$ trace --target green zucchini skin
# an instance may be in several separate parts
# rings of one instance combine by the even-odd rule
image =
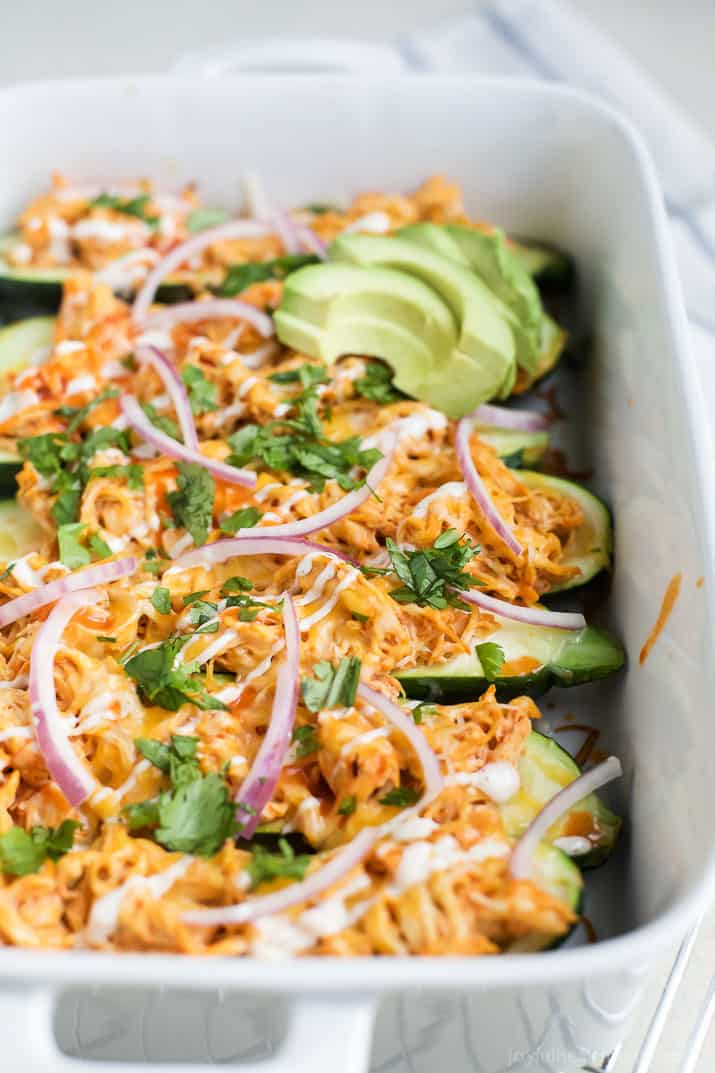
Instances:
[[[580,567],[580,574],[552,587],[547,595],[576,588],[585,585],[602,571],[610,569],[612,560],[613,540],[613,528],[611,514],[604,502],[583,486],[573,481],[530,470],[524,469],[519,472],[519,478],[529,489],[536,490],[553,491],[575,500],[583,510],[584,522],[574,534],[566,547],[561,561],[563,565]]]
[[[500,808],[508,834],[514,838],[519,838],[537,814],[559,791],[579,777],[581,771],[571,755],[554,740],[533,730],[528,738],[519,763],[520,791]],[[610,810],[596,793],[591,793],[552,827],[549,833],[549,841],[570,834],[569,821],[573,814],[589,814],[592,820],[590,836],[593,841],[591,852],[572,858],[581,869],[597,867],[609,858],[615,847],[622,825],[622,819]]]
[[[539,285],[558,285],[564,288],[571,286],[575,277],[575,268],[573,260],[567,255],[552,247],[536,244],[511,241],[510,250]]]
[[[475,424],[474,431],[479,439],[493,447],[504,463],[512,468],[528,467],[538,463],[546,451],[549,444],[549,435],[548,431],[528,432],[514,429],[498,428],[486,425]]]
[[[583,879],[580,869],[567,855],[557,848],[542,842],[534,853],[534,870],[532,878],[533,882],[569,906],[576,915],[580,915],[583,895]],[[528,953],[558,948],[566,941],[574,929],[572,927],[566,934],[557,938],[533,932],[511,943],[506,952],[510,953]]]
[[[0,382],[5,374],[15,371],[19,371],[28,366],[31,357],[38,351],[50,345],[54,332],[54,317],[34,317],[0,328]],[[16,491],[16,476],[22,464],[16,455],[10,452],[0,451],[0,497],[13,495]]]
[[[468,702],[478,699],[490,685],[495,684],[497,699],[506,701],[522,695],[538,697],[553,686],[570,687],[604,678],[621,669],[625,661],[624,649],[609,632],[592,626],[576,631],[556,630],[550,627],[532,627],[508,621],[486,639],[502,646],[507,662],[526,655],[542,661],[540,666],[524,674],[500,676],[493,680],[486,677],[476,653],[465,654],[443,664],[412,668],[395,675],[409,698],[446,704]]]

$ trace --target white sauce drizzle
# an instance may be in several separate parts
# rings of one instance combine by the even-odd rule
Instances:
[[[340,758],[346,756],[355,749],[361,746],[372,742],[379,739],[388,737],[390,732],[389,727],[378,727],[364,733],[357,735],[344,745],[342,747],[340,751]]]
[[[580,856],[590,852],[592,845],[588,838],[581,836],[565,836],[553,840],[553,846],[561,850],[569,856]]]
[[[479,771],[471,773],[465,772],[460,772],[447,777],[445,781],[447,785],[454,785],[471,786],[480,790],[496,803],[503,803],[509,800],[518,792],[520,785],[520,779],[518,769],[513,765],[504,761],[493,761],[483,766]]]
[[[360,576],[360,571],[352,567],[349,572],[344,576],[335,588],[329,599],[316,611],[300,622],[300,628],[301,632],[305,632],[329,614],[335,606],[342,591]]]
[[[446,482],[442,487],[429,494],[417,503],[412,512],[412,517],[425,517],[428,511],[429,506],[434,502],[446,498],[450,498],[459,499],[464,498],[467,493],[466,484],[463,482]]]
[[[400,442],[423,438],[428,431],[445,429],[447,425],[447,419],[445,415],[438,411],[431,409],[426,409],[396,420],[378,432],[364,439],[362,445],[363,449],[374,447],[382,448],[396,436]]]
[[[98,943],[105,942],[116,929],[122,902],[127,893],[138,890],[147,890],[156,900],[166,894],[176,881],[182,877],[193,862],[193,856],[184,856],[159,874],[150,877],[132,876],[117,888],[96,901],[93,905],[84,936],[91,942]]]

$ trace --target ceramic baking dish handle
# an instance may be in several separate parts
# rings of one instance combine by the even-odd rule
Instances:
[[[384,43],[355,41],[343,38],[334,39],[310,36],[284,37],[271,36],[238,39],[224,46],[191,51],[180,55],[168,72],[174,75],[208,78],[214,78],[233,74],[266,73],[361,75],[385,75],[405,73],[407,64],[396,48]]]
[[[280,1050],[270,1059],[241,1063],[234,1068],[240,1073],[367,1073],[376,1001],[367,997],[345,998],[316,996],[296,998],[291,1002],[287,1032]],[[118,1064],[114,1062],[71,1057],[59,1051],[54,1034],[53,1021],[56,994],[51,988],[0,988],[0,1022],[4,1027],[0,1069],[17,1073],[208,1073],[213,1064],[147,1062]]]

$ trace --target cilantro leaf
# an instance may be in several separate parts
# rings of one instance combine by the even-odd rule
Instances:
[[[401,603],[412,603],[441,610],[451,606],[464,610],[471,609],[453,590],[469,588],[478,584],[477,579],[463,569],[479,551],[479,547],[465,538],[462,543],[455,529],[448,529],[437,538],[431,548],[403,551],[389,537],[386,543],[393,571],[403,585],[390,591],[392,598]]]
[[[171,596],[168,588],[161,586],[157,586],[153,592],[150,598],[151,603],[157,612],[163,615],[167,615],[172,613]]]
[[[70,523],[61,525],[57,532],[60,560],[67,567],[72,570],[88,564],[91,560],[91,553],[80,541],[80,537],[85,533],[87,526],[83,523]]]
[[[202,774],[196,755],[199,738],[174,734],[169,745],[150,739],[137,739],[135,743],[140,753],[171,779],[171,788],[160,793],[157,798],[128,806],[123,810],[131,829],[153,828],[152,834],[156,841],[170,851],[188,853],[203,856],[213,856],[238,829],[235,817],[236,810],[225,781],[218,773]]]
[[[317,263],[319,259],[315,254],[291,254],[262,262],[252,262],[231,265],[221,284],[213,289],[216,294],[222,297],[233,297],[240,293],[252,284],[268,280],[285,278],[290,272],[308,264]]]
[[[140,405],[145,415],[157,429],[175,440],[180,441],[181,437],[178,424],[171,418],[165,415],[160,414],[152,404],[148,402],[142,402]]]
[[[235,534],[241,529],[254,527],[262,516],[262,512],[256,507],[251,506],[249,507],[240,508],[220,523],[221,531],[231,534]]]
[[[192,413],[195,417],[217,409],[217,385],[212,381],[208,379],[200,367],[189,364],[182,369],[181,378],[187,389]]]
[[[301,759],[318,751],[319,747],[319,743],[316,739],[316,727],[308,724],[294,728],[292,740],[296,745],[295,754],[297,759]]]
[[[505,653],[501,646],[493,642],[484,642],[475,646],[475,650],[480,662],[486,678],[490,681],[494,681],[498,678],[505,660]]]
[[[280,384],[300,383],[303,390],[315,386],[327,383],[329,379],[325,366],[321,364],[306,362],[300,366],[287,370],[277,372],[269,376],[270,381]]]
[[[3,872],[15,875],[25,875],[37,872],[47,858],[57,860],[72,847],[75,831],[79,825],[76,821],[65,820],[56,828],[37,826],[28,831],[16,826],[11,828],[0,836],[0,868]]]
[[[148,214],[146,210],[147,205],[151,200],[151,195],[147,193],[141,194],[131,198],[124,198],[104,192],[88,203],[90,208],[109,208],[115,211],[140,219],[152,230],[157,230],[160,220],[159,216]]]
[[[70,434],[76,431],[92,411],[105,400],[115,398],[120,394],[118,389],[107,386],[92,400],[80,408],[69,406],[63,406],[54,411],[55,415],[70,418],[67,428],[67,433]]]
[[[316,678],[303,678],[301,682],[301,691],[304,702],[309,711],[314,712],[337,707],[351,707],[354,703],[361,670],[361,661],[358,657],[341,658],[337,666],[326,660],[321,661],[312,667]]]
[[[214,479],[200,463],[180,462],[178,466],[177,490],[166,495],[174,519],[177,525],[186,529],[197,546],[203,544],[207,538],[212,519],[215,493]]]
[[[246,869],[251,881],[251,890],[276,878],[291,878],[299,881],[303,879],[311,861],[311,854],[297,855],[286,839],[282,838],[278,842],[279,852],[274,853],[262,845],[258,844],[253,847],[251,859]]]
[[[355,380],[353,384],[356,394],[381,404],[389,403],[405,397],[404,393],[395,387],[393,383],[393,370],[381,362],[371,362],[366,368],[364,376]]]
[[[404,807],[416,803],[420,796],[417,790],[411,787],[396,787],[389,791],[379,800],[381,804],[397,807]]]
[[[89,538],[88,542],[90,550],[96,557],[101,559],[106,558],[112,555],[112,550],[106,541],[97,533],[92,533]]]
[[[171,637],[154,648],[138,652],[124,662],[124,670],[136,683],[142,697],[146,702],[174,712],[187,702],[203,710],[225,709],[223,702],[207,693],[203,678],[197,674],[195,665],[191,663],[182,664],[178,658],[182,648],[189,641],[190,637]]]
[[[88,472],[88,480],[95,478],[122,478],[126,476],[129,490],[137,491],[143,489],[143,468],[140,464],[132,463],[127,465],[117,464],[95,467],[91,467]]]
[[[355,795],[349,795],[341,800],[337,810],[338,814],[346,816],[351,815],[355,812],[357,805],[357,800]]]
[[[222,583],[220,591],[222,596],[226,596],[232,593],[250,591],[253,587],[253,583],[247,578],[240,576],[234,576],[227,579]]]
[[[219,225],[229,219],[230,215],[228,211],[224,209],[216,207],[200,207],[191,211],[187,216],[185,222],[187,230],[192,233],[197,233]]]

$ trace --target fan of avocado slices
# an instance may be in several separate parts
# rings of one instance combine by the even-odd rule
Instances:
[[[537,285],[527,267],[500,230],[485,232],[463,226],[420,223],[404,228],[395,235],[342,234],[329,246],[327,262],[299,269],[288,277],[274,321],[280,341],[329,364],[348,352],[381,358],[393,368],[395,387],[453,417],[463,416],[488,399],[508,397],[521,370],[530,384],[552,369],[565,346],[565,334],[544,310]]]

